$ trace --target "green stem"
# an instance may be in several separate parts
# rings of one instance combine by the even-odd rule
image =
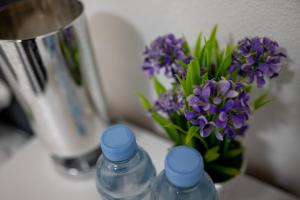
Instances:
[[[224,140],[223,145],[224,143],[223,148],[223,154],[227,154],[225,153],[227,152],[229,148],[230,140],[227,135],[226,137],[225,135]]]
[[[200,140],[204,147],[206,151],[207,150],[209,149],[209,148],[206,142],[203,138],[200,137],[202,136],[197,136],[196,138]]]

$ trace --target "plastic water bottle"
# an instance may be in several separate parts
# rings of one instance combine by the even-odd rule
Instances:
[[[124,125],[116,125],[107,129],[103,134],[101,138],[101,142],[102,154],[98,160],[96,169],[97,179],[97,188],[103,200],[151,200],[151,186],[156,175],[156,171],[152,162],[149,156],[141,147],[137,146],[136,140],[134,134],[131,129]]]
[[[199,152],[192,148],[184,146],[176,147],[169,152],[165,160],[165,170],[160,173],[153,186],[151,196],[152,200],[217,200],[218,196],[217,192],[212,181],[208,175],[204,170],[203,164],[203,160]]]

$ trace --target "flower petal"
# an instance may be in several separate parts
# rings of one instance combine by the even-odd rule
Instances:
[[[225,95],[228,91],[230,88],[230,82],[227,80],[222,80],[218,82],[218,88],[221,95]]]
[[[241,127],[237,132],[239,135],[244,136],[245,133],[248,128],[248,125],[244,125],[246,126]]]
[[[255,77],[255,73],[252,71],[251,71],[248,76],[248,83],[252,83],[253,82]]]
[[[214,99],[213,97],[213,102],[215,105],[219,105],[222,101],[223,100],[219,97],[215,97]]]
[[[147,74],[148,78],[152,78],[154,74],[154,70],[155,71],[153,67],[145,65],[144,67],[143,65],[143,69]]]
[[[202,94],[202,88],[201,87],[197,85],[197,86],[194,87],[193,93],[198,96],[201,96]]]
[[[199,127],[202,128],[208,123],[208,122],[205,116],[204,117],[203,115],[199,117]]]
[[[270,64],[270,69],[271,67],[272,72],[279,73],[281,69],[281,66],[278,64]]]
[[[235,138],[237,134],[235,130],[231,128],[227,128],[224,132],[225,133],[230,137],[228,138],[234,139]]]
[[[194,95],[192,95],[188,97],[188,99],[189,105],[193,106],[194,105],[198,105],[200,101],[198,97]]]
[[[202,99],[206,100],[204,101],[207,102],[208,102],[208,100],[210,96],[211,92],[211,88],[210,87],[206,87],[202,89],[202,94],[201,95]]]
[[[196,117],[198,113],[197,112],[193,112],[185,111],[184,115],[185,113],[185,117],[187,120],[191,120]]]
[[[265,63],[260,63],[258,67],[260,70],[266,74],[268,74],[270,70],[269,71],[270,65]]]
[[[232,100],[228,100],[223,107],[223,110],[226,112],[231,110],[232,108],[233,110],[234,105],[234,101]]]
[[[223,111],[219,114],[218,119],[223,122],[226,121],[227,121],[228,117],[227,119],[227,113]]]
[[[246,72],[247,72],[251,70],[251,65],[247,63],[245,65],[244,63],[241,67],[241,70],[245,71]]]
[[[223,135],[219,132],[217,128],[215,128],[215,135],[216,137],[219,141],[223,141]]]
[[[216,126],[220,128],[225,128],[227,125],[227,121],[222,121],[219,119],[218,118],[215,122]]]
[[[217,106],[216,106],[212,104],[211,104],[208,111],[212,114],[217,114],[218,113],[218,109]]]
[[[237,116],[232,116],[233,124],[234,127],[238,129],[239,128],[241,128],[244,124],[244,120],[241,118]]]
[[[210,125],[206,125],[202,130],[200,133],[202,137],[208,137],[210,134],[212,130],[213,126],[209,124]]]
[[[211,105],[210,104],[206,104],[208,105],[203,106],[203,109],[204,111],[208,111],[210,109]]]
[[[256,80],[257,86],[258,88],[262,88],[265,84],[264,75],[263,77],[263,72],[262,72],[258,70],[257,70],[255,74],[256,76]]]
[[[256,62],[254,58],[252,57],[254,56],[249,56],[245,59],[247,60],[247,64],[250,66],[254,64]]]
[[[229,67],[228,71],[231,75],[235,70],[239,68],[239,65],[237,64],[233,64]]]
[[[238,96],[240,94],[238,92],[234,90],[230,90],[227,94],[227,96],[226,94],[227,98],[234,98]]]

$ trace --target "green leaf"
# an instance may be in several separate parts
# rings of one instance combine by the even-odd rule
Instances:
[[[217,26],[218,25],[215,25],[212,30],[209,38],[205,45],[205,66],[209,69],[210,69],[211,61],[211,59],[214,47],[217,45],[216,42]]]
[[[242,154],[243,153],[243,149],[241,148],[237,148],[239,149],[235,149],[228,151],[224,154],[223,155],[222,157],[225,159],[231,159],[236,157]]]
[[[208,40],[205,46],[204,59],[204,63],[205,67],[209,70],[207,71],[210,71],[211,57],[211,52],[212,54],[211,50],[212,52],[211,44],[210,40]]]
[[[147,110],[151,110],[152,108],[152,106],[150,102],[141,94],[137,94],[137,95],[142,106]]]
[[[200,71],[200,67],[198,62],[194,59],[189,63],[187,72],[186,79],[182,81],[186,82],[182,85],[184,85],[185,95],[188,96],[193,93],[193,91],[194,85],[202,83],[201,82]]]
[[[204,46],[201,50],[198,60],[199,60],[199,64],[202,66],[206,67],[205,64],[205,56],[204,58],[206,46],[204,44]],[[204,40],[206,44],[206,40],[204,38]]]
[[[165,127],[170,128],[174,128],[178,131],[186,135],[187,134],[185,130],[184,130],[179,126],[172,123],[173,124],[169,124],[165,125]]]
[[[197,38],[197,39],[194,51],[194,56],[199,59],[201,54],[201,45],[202,37],[202,33],[200,33]]]
[[[233,81],[236,81],[238,75],[239,69],[235,69],[235,70],[231,75]],[[228,75],[229,75],[229,74],[228,73]]]
[[[208,149],[208,146],[206,142],[200,135],[201,134],[195,134],[194,137],[198,139],[203,145],[206,150]]]
[[[259,96],[255,101],[255,103],[258,103],[262,101],[268,96],[268,92],[265,92]]]
[[[199,63],[195,60],[193,60],[189,63],[187,75],[187,80],[189,80],[188,82],[192,85],[188,85],[192,87],[196,84],[200,84],[201,81],[199,80],[201,79],[200,74],[200,68]]]
[[[177,145],[181,144],[178,133],[175,127],[174,127],[172,122],[171,122],[166,118],[155,112],[153,114],[152,112],[152,117],[154,121],[155,121],[163,127],[166,132],[167,132],[169,136],[175,143]]]
[[[251,93],[252,89],[252,84],[247,84],[249,85],[245,86],[244,91],[248,93]]]
[[[231,63],[232,53],[232,47],[231,49],[230,45],[227,45],[225,53],[225,56],[220,65],[220,66],[217,70],[216,77],[219,78],[227,72],[227,70]]]
[[[180,60],[179,60],[174,61],[182,67],[182,68],[187,69],[187,65],[184,61]]]
[[[194,74],[193,76],[192,64],[190,63],[188,67],[186,78],[185,80],[186,94],[187,98],[191,93],[192,95],[193,89],[193,78]]]
[[[205,153],[205,154],[204,158],[206,162],[211,162],[219,158],[220,156],[220,154],[218,153],[220,146],[215,146],[211,148]]]
[[[161,94],[166,92],[167,91],[166,89],[157,78],[155,75],[153,78],[153,85],[158,96],[162,95]]]
[[[214,49],[214,53],[215,59],[216,69],[218,70],[220,67],[221,63],[223,59],[223,55],[224,53],[223,51],[219,51],[218,46],[217,40],[216,42],[216,47]]]
[[[208,79],[208,73],[207,72],[202,76],[202,80],[201,84],[204,84]]]
[[[183,51],[185,54],[186,55],[190,55],[190,48],[188,43],[185,37],[183,35],[183,39],[184,41],[182,46],[183,50]]]
[[[226,154],[229,148],[230,143],[231,141],[227,135],[224,136],[223,145],[223,154]]]
[[[194,86],[194,85],[202,83],[201,82],[200,70],[200,66],[199,64],[196,60],[192,60],[191,62],[192,68],[193,74],[192,72],[193,78],[193,88]]]
[[[217,28],[217,24],[215,25],[214,26],[211,32],[209,39],[211,41],[215,40],[217,32],[218,26]]]
[[[272,102],[273,100],[274,99],[270,99],[266,100],[260,103],[261,104],[256,104],[254,110],[257,110],[261,108],[261,107],[266,105],[267,104]]]
[[[190,127],[185,138],[185,144],[190,146],[192,145],[191,142],[193,137],[195,137],[196,133],[198,136],[199,132],[199,127],[195,126],[191,126],[193,127]]]
[[[213,164],[215,165],[210,165],[209,167],[220,173],[226,174],[230,176],[235,176],[239,174],[240,174],[240,169],[236,169],[236,168],[229,167],[217,165]]]
[[[177,79],[178,80],[181,87],[186,97],[188,97],[187,93],[188,95],[188,92],[189,94],[188,89],[186,85],[186,81],[178,76],[179,75],[175,75]]]
[[[268,93],[266,92],[264,93],[257,98],[254,102],[254,110],[257,110],[263,106],[273,101],[273,99],[266,99],[268,95]]]

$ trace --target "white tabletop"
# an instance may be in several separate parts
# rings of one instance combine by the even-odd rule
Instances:
[[[33,139],[9,161],[0,168],[0,200],[21,200],[19,199],[29,200],[102,200],[97,193],[94,179],[92,178],[84,180],[71,180],[64,177],[56,172],[46,151],[37,139]],[[228,199],[233,200],[296,200],[296,198],[274,188],[248,176],[242,176],[235,188],[230,194]],[[132,126],[136,134],[138,143],[150,154],[157,169],[159,172],[163,167],[163,161],[168,148],[172,145],[170,142],[146,131]]]

